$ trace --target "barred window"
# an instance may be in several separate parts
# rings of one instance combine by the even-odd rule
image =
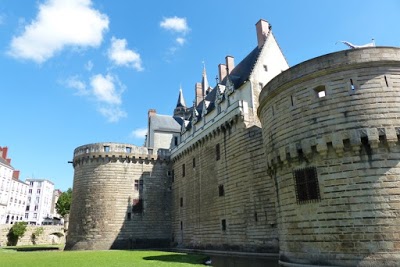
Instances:
[[[306,167],[308,168],[299,169],[294,171],[293,174],[295,181],[295,187],[297,200],[298,204],[308,203],[320,200],[320,193],[319,188],[317,171],[315,167]]]

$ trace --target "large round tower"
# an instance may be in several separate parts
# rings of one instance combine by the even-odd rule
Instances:
[[[260,95],[260,104],[258,112],[263,128],[263,135],[269,171],[275,182],[278,197],[277,206],[279,217],[280,263],[284,266],[352,266],[396,266],[400,260],[400,236],[398,232],[400,221],[400,147],[399,143],[400,129],[400,48],[377,47],[342,51],[318,57],[295,66],[280,74],[264,87]]]
[[[170,198],[170,178],[168,174],[169,164],[167,160],[167,150],[153,151],[147,148],[134,146],[129,144],[109,143],[97,143],[81,146],[75,149],[73,162],[74,168],[74,174],[73,197],[66,245],[66,249],[97,249],[151,247],[169,246],[171,237]]]

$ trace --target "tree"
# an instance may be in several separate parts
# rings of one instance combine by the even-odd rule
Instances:
[[[63,217],[70,212],[70,208],[72,197],[72,190],[70,187],[69,189],[61,194],[56,204],[56,209],[58,213],[59,214]]]
[[[8,239],[7,245],[11,246],[15,246],[20,238],[25,234],[27,226],[27,223],[25,222],[16,222],[10,229],[7,235],[7,239]]]

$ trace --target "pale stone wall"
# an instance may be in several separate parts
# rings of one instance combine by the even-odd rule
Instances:
[[[278,248],[276,219],[275,212],[275,193],[272,181],[267,175],[265,163],[263,159],[265,155],[262,146],[261,128],[255,127],[247,128],[241,117],[237,116],[231,120],[216,126],[212,132],[197,138],[197,142],[172,154],[174,178],[173,189],[173,216],[172,228],[175,245],[189,248],[234,250],[243,251],[276,252]],[[220,159],[216,160],[216,144],[220,145]],[[224,186],[224,196],[219,196],[219,185]],[[222,230],[222,220],[226,221],[226,230]],[[182,164],[185,164],[185,176],[183,176]],[[193,158],[196,162],[193,168]]]
[[[170,226],[171,201],[170,196],[170,179],[168,175],[169,163],[164,157],[158,156],[156,152],[146,148],[139,148],[128,144],[100,143],[78,147],[74,152],[74,177],[73,194],[66,249],[91,249],[130,248],[150,246],[154,247],[169,246],[171,237]],[[139,213],[133,212],[134,201],[143,198],[143,212]],[[143,180],[143,189],[135,189],[135,180]]]
[[[263,134],[269,170],[277,185],[278,193],[278,216],[281,263],[299,263],[313,265],[362,266],[397,266],[400,259],[400,241],[398,233],[400,206],[400,147],[398,139],[400,135],[400,49],[384,47],[341,51],[310,60],[285,71],[270,82],[262,91],[258,111],[263,127]],[[315,167],[317,171],[320,195],[320,200],[303,203],[297,202],[295,178],[293,172],[304,167]],[[325,86],[326,96],[319,98],[316,93]]]
[[[30,245],[47,245],[51,244],[56,245],[61,244],[65,244],[65,235],[63,226],[34,226],[28,225],[25,233],[23,237],[18,241],[17,246]],[[0,246],[7,246],[7,235],[12,225],[0,225]],[[43,233],[39,235],[36,239],[32,240],[32,234],[39,228],[43,228]]]

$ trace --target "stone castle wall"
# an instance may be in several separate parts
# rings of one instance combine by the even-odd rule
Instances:
[[[281,264],[296,263],[313,265],[368,266],[398,266],[400,252],[400,240],[398,231],[400,208],[400,142],[400,48],[375,48],[348,50],[327,55],[304,62],[284,72],[271,81],[262,91],[258,113],[261,119],[269,172],[275,181],[278,192],[278,217]]]
[[[264,160],[265,154],[262,144],[261,128],[255,126],[247,128],[241,116],[236,116],[227,121],[214,126],[214,130],[196,139],[191,145],[177,151],[172,156],[172,166],[174,175],[173,190],[173,210],[172,229],[175,245],[188,248],[233,250],[267,252],[274,252],[278,251],[277,230],[275,208],[275,193],[272,181],[267,174],[267,169]],[[217,155],[218,145],[219,147],[219,159]]]
[[[170,177],[168,176],[169,164],[164,150],[156,151],[142,147],[138,147],[128,144],[106,143],[99,143],[78,147],[74,152],[74,176],[73,195],[66,249],[84,249],[139,248],[149,246],[158,247],[170,245],[171,235],[171,206]]]
[[[65,235],[63,226],[49,226],[51,225],[36,226],[28,225],[25,234],[17,241],[17,246],[32,245],[60,245],[65,244]],[[0,246],[6,246],[8,241],[7,236],[12,225],[6,224],[8,225],[0,225]],[[32,234],[36,232],[38,228],[44,229],[40,235],[33,239]]]

